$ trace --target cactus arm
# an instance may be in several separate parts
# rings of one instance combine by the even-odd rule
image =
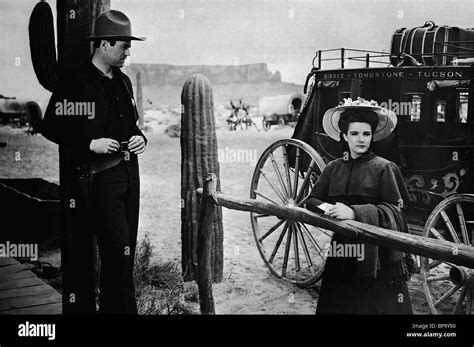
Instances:
[[[58,81],[57,62],[56,55],[54,31],[54,25],[52,11],[48,3],[43,1],[36,4],[31,15],[28,28],[29,32],[29,38],[31,57],[35,73],[41,85],[49,91],[53,92]]]

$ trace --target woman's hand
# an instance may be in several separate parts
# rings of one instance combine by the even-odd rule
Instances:
[[[344,204],[338,202],[334,205],[330,205],[327,209],[325,213],[325,215],[327,215],[334,218],[348,220],[354,220],[355,218],[355,214],[353,210],[351,208]]]

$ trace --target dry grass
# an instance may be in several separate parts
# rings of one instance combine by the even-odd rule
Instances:
[[[194,306],[193,301],[197,301],[195,293],[197,292],[196,286],[191,284],[185,285],[178,265],[171,262],[159,262],[153,259],[153,247],[150,242],[148,235],[145,235],[137,249],[136,258],[134,266],[134,278],[138,311],[142,315],[161,315],[184,314],[195,314],[199,313]]]

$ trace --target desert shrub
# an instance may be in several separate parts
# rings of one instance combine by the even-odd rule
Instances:
[[[178,265],[172,262],[165,262],[153,261],[154,256],[153,247],[147,235],[137,247],[134,269],[134,279],[136,294],[138,313],[142,315],[160,315],[183,314],[193,314],[198,313],[193,309],[192,304],[185,302],[194,300],[193,287],[184,285],[183,278]],[[186,300],[191,297],[192,300]]]

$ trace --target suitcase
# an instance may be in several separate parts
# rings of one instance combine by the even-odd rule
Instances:
[[[392,36],[391,46],[390,61],[392,65],[396,66],[402,61],[401,56],[403,53],[411,55],[419,62],[425,65],[449,65],[454,58],[463,58],[474,57],[474,29],[470,28],[462,28],[446,26],[437,26],[433,21],[428,21],[423,26],[408,29],[406,28],[397,29]]]
[[[397,66],[401,61],[401,55],[404,51],[404,47],[406,40],[407,32],[408,34],[409,29],[405,28],[401,28],[396,30],[394,34],[392,36],[390,52],[390,62],[393,66]]]
[[[426,65],[449,65],[453,58],[457,56],[457,51],[456,46],[459,39],[457,28],[446,26],[437,26],[432,22],[426,22],[434,24],[426,28],[421,39],[414,43],[416,45],[421,45],[422,49],[422,62]]]
[[[459,45],[460,45],[458,54],[457,58],[462,59],[469,58],[473,58],[474,56],[474,28],[459,28]]]

